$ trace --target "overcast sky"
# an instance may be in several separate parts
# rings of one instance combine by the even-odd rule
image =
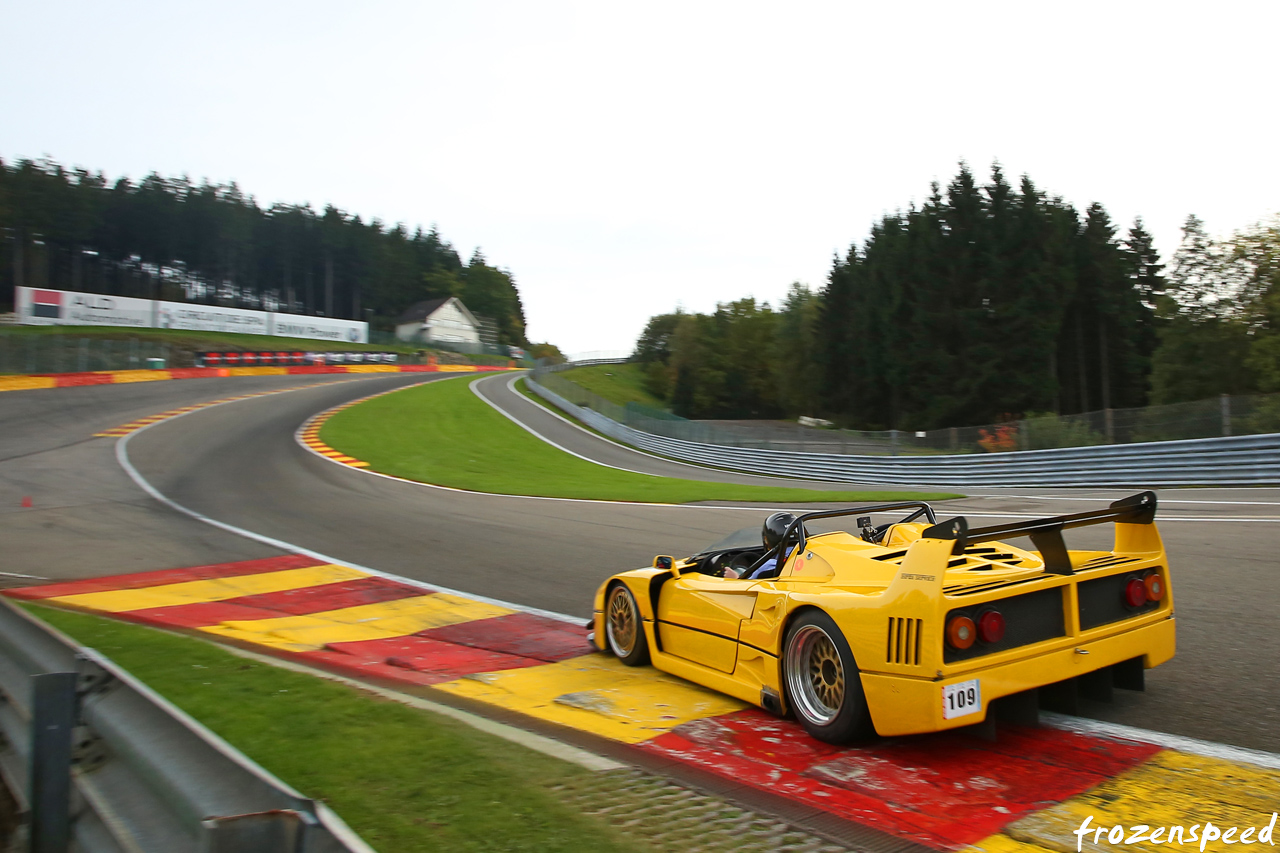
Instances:
[[[629,350],[649,316],[682,307],[698,312],[747,295],[778,302],[792,280],[821,288],[834,256],[864,239],[875,219],[927,196],[930,181],[949,182],[963,159],[984,179],[993,160],[1081,208],[1099,200],[1124,230],[1141,215],[1167,260],[1190,212],[1221,237],[1280,211],[1278,124],[1280,2],[861,3],[365,2],[0,2],[0,158],[50,157],[63,164],[138,178],[150,172],[237,183],[262,204],[303,202],[440,230],[466,260],[475,248],[516,276],[532,340],[554,342],[567,352]]]

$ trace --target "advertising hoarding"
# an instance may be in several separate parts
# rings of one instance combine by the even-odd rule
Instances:
[[[15,301],[20,323],[32,325],[82,325],[139,327],[147,328],[153,325],[154,304],[151,300],[67,291],[15,286]]]
[[[368,343],[368,324],[360,321],[351,321],[332,318],[277,313],[272,315],[272,334],[276,336],[338,341],[350,343]]]
[[[263,311],[248,310],[188,303],[165,302],[159,302],[157,327],[162,328],[268,335],[270,327],[270,313]]]
[[[360,321],[210,306],[194,303],[183,303],[28,287],[15,287],[15,308],[21,325],[85,325],[192,330],[264,335],[356,343],[368,343],[368,324]]]

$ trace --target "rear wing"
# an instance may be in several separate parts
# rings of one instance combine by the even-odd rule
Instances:
[[[945,539],[956,540],[951,553],[959,554],[971,543],[998,540],[1027,535],[1044,560],[1044,571],[1054,574],[1068,575],[1073,574],[1070,558],[1062,534],[1062,530],[1111,522],[1146,525],[1153,524],[1157,505],[1157,497],[1152,491],[1145,491],[1114,502],[1107,509],[1036,519],[1021,520],[1005,524],[969,529],[965,518],[957,517],[935,525],[922,532],[922,538]]]

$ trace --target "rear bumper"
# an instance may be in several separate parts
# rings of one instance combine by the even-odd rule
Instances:
[[[1172,617],[1116,635],[1081,643],[1076,646],[935,681],[894,675],[862,673],[861,680],[876,731],[883,736],[915,734],[968,726],[985,721],[992,700],[1082,675],[1140,656],[1147,670],[1172,658],[1175,650],[1175,621]],[[974,712],[946,719],[944,713],[944,696],[946,686],[973,680],[979,681],[980,704]]]

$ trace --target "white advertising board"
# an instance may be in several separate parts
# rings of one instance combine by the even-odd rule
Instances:
[[[277,313],[272,315],[272,330],[270,334],[277,336],[323,340],[342,341],[350,343],[368,343],[368,324],[360,321],[351,321],[332,318]]]
[[[144,299],[25,287],[15,287],[16,309],[21,324],[42,325],[82,325],[152,327],[265,335],[357,343],[368,343],[368,323],[359,321],[218,307],[190,303],[158,302]]]
[[[266,335],[270,334],[270,316],[268,312],[203,305],[191,303],[166,302],[159,302],[157,327],[163,328]]]
[[[22,287],[15,287],[16,307],[20,323],[34,325],[79,325],[151,327],[153,323],[153,304],[151,300],[67,291]]]

